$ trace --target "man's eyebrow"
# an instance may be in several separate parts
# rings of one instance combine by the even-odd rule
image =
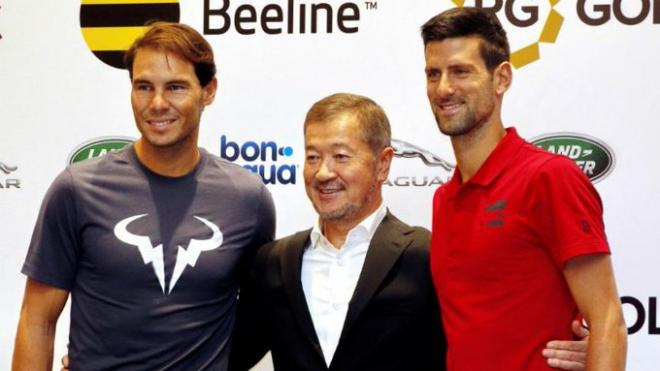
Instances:
[[[448,67],[448,69],[455,69],[460,68],[475,69],[475,65],[471,63],[463,63],[457,62],[459,63],[450,64]]]
[[[135,78],[134,80],[133,78],[132,84],[151,84],[151,82],[149,80],[140,78]]]
[[[167,85],[176,84],[186,85],[190,85],[191,84],[188,80],[180,79],[173,79],[175,80],[170,80],[166,82]]]
[[[328,146],[334,150],[341,149],[350,149],[350,147],[348,144],[341,142],[336,142],[329,145],[331,146]],[[312,144],[310,144],[305,146],[305,150],[316,150],[318,149],[318,145]]]

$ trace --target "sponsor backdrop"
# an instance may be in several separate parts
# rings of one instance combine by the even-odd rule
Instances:
[[[64,1],[0,0],[0,213],[0,287],[4,303],[0,311],[0,368],[9,367],[24,282],[20,269],[42,197],[54,176],[66,165],[118,149],[137,136],[130,108],[128,74],[119,67],[122,53],[143,30],[144,21],[156,18],[187,23],[204,33],[215,49],[219,70],[219,95],[203,116],[200,145],[261,175],[276,199],[279,237],[310,226],[315,215],[307,200],[302,182],[302,120],[311,103],[333,92],[344,91],[371,96],[385,108],[392,122],[396,157],[384,192],[391,210],[410,223],[429,227],[432,193],[452,172],[454,162],[449,141],[438,133],[425,96],[424,62],[419,26],[432,15],[454,6],[475,5],[496,9],[510,35],[515,69],[514,85],[505,98],[504,120],[540,147],[572,158],[596,184],[605,205],[605,219],[629,333],[629,370],[652,370],[660,363],[659,282],[656,270],[660,257],[660,168],[657,164],[660,132],[658,95],[660,56],[657,47],[660,36],[660,0],[453,0],[267,0],[68,0]],[[66,312],[58,328],[56,355],[65,352],[68,322]],[[266,362],[259,369],[271,370]]]

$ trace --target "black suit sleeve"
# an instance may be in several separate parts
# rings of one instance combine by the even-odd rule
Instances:
[[[422,363],[428,366],[428,371],[442,371],[446,370],[446,356],[447,344],[444,329],[442,324],[440,308],[430,270],[430,258],[427,252],[425,259],[425,264],[429,267],[428,272],[427,283],[423,288],[429,297],[433,298],[428,310],[424,312],[426,316],[424,322],[428,324],[425,335],[426,341],[422,342],[427,348],[421,354],[427,355],[428,359]],[[424,246],[424,250],[428,252],[430,244],[430,234],[426,229],[415,227],[415,243],[419,245]]]
[[[256,276],[260,269],[259,260],[265,257],[265,251],[271,247],[272,242],[261,247],[253,260],[248,273],[241,282],[236,322],[234,329],[229,366],[229,371],[243,371],[248,370],[261,360],[270,348],[270,338],[267,321],[264,314],[265,304]]]
[[[428,342],[430,349],[424,354],[428,354],[432,359],[429,360],[428,364],[433,365],[431,370],[442,371],[446,370],[446,356],[447,346],[446,337],[441,319],[441,315],[437,299],[434,305],[429,312],[429,316],[428,321],[429,325]],[[433,291],[432,296],[436,297],[435,289],[431,287]]]
[[[264,186],[261,191],[260,200],[256,204],[259,209],[257,212],[258,218],[252,244],[254,247],[250,249],[248,254],[244,257],[240,271],[240,285],[236,320],[232,336],[232,345],[229,363],[229,371],[239,371],[248,370],[261,360],[270,348],[270,344],[266,321],[263,313],[264,305],[256,279],[256,274],[259,270],[258,261],[273,240],[275,228],[275,214],[274,205],[270,194]]]

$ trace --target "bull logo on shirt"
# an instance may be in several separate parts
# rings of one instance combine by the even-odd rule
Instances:
[[[127,226],[132,222],[147,215],[148,214],[140,214],[124,219],[115,225],[114,232],[115,236],[121,241],[127,244],[137,247],[145,265],[151,264],[163,292],[165,294],[165,275],[164,268],[163,245],[161,244],[154,246],[149,236],[142,236],[131,233],[127,230]],[[222,233],[216,225],[205,219],[194,215],[195,218],[203,223],[212,230],[213,234],[210,238],[205,240],[191,239],[186,249],[178,245],[176,262],[171,280],[169,286],[168,294],[171,293],[187,266],[194,267],[202,252],[213,250],[221,246],[223,239]]]

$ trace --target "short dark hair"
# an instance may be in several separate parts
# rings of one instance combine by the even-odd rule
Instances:
[[[480,52],[488,70],[493,71],[501,62],[509,61],[510,55],[510,49],[506,33],[494,12],[474,7],[456,7],[443,12],[431,18],[420,28],[425,47],[429,43],[435,41],[442,41],[448,38],[471,36],[477,36],[480,40]]]
[[[362,139],[366,143],[367,143],[375,154],[387,147],[391,146],[391,131],[389,121],[384,111],[379,105],[369,98],[358,95],[346,93],[337,93],[326,97],[316,102],[309,110],[306,116],[304,126],[304,133],[310,123],[322,123],[336,118],[344,114],[351,114],[358,120]]]
[[[196,75],[202,87],[205,87],[214,77],[216,73],[216,68],[212,49],[209,43],[195,30],[191,27],[183,24],[159,21],[157,22],[148,23],[149,29],[142,37],[138,38],[126,52],[124,58],[125,65],[129,72],[129,76],[132,78],[132,68],[135,57],[139,49],[148,48],[170,52],[175,54],[187,60],[193,64]]]

